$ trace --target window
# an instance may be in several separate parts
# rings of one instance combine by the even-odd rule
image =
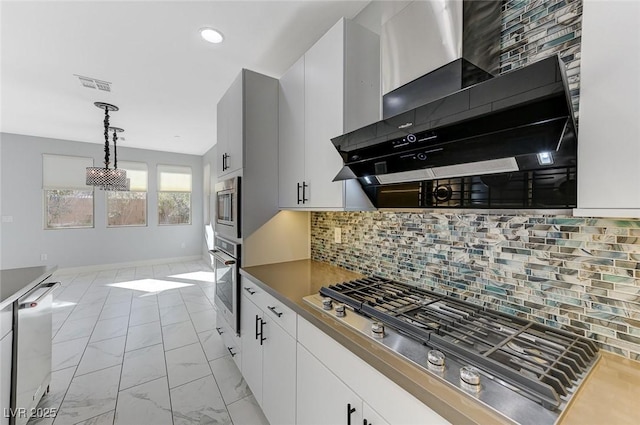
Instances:
[[[147,226],[147,206],[148,172],[146,163],[119,161],[119,168],[124,169],[130,182],[130,191],[107,191],[107,227],[134,226]]]
[[[94,224],[94,216],[93,187],[85,185],[86,168],[93,166],[93,159],[89,158],[47,154],[43,154],[43,181],[44,203],[44,229],[81,228],[92,228]]]
[[[158,165],[158,223],[162,225],[191,224],[191,203],[192,175],[191,168],[187,166],[165,165]]]

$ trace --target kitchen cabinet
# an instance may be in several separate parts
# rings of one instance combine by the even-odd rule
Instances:
[[[216,330],[222,338],[225,346],[239,370],[241,370],[242,354],[240,337],[235,334],[227,323],[226,320],[219,310],[216,314],[216,323],[217,325]]]
[[[578,208],[574,211],[574,215],[614,217],[640,217],[640,169],[637,165],[640,161],[640,121],[637,114],[640,109],[640,79],[640,57],[637,53],[640,49],[640,29],[637,24],[640,17],[640,2],[617,2],[613,8],[608,2],[585,1],[583,5],[580,76],[580,104],[578,158]]]
[[[354,209],[372,209],[371,205],[356,181],[332,182],[342,167],[342,159],[331,142],[331,138],[379,120],[380,109],[379,37],[363,27],[346,19],[341,19],[298,60],[280,80],[279,101],[279,204],[281,208],[333,210]]]
[[[12,346],[13,332],[11,331],[4,336],[0,336],[0,407],[9,409],[10,403],[11,379],[12,361]],[[9,425],[9,418],[4,416],[6,416],[4,411],[0,411],[0,425]]]
[[[243,85],[245,71],[244,70],[237,77],[218,103],[217,110],[217,123],[218,127],[217,150],[217,159],[216,163],[218,172],[218,177],[222,177],[237,171],[242,168],[243,164],[243,106],[244,96]]]
[[[362,409],[362,399],[358,396],[307,350],[302,345],[297,344],[297,409],[296,424],[301,425],[324,424],[363,424]]]
[[[295,424],[296,392],[296,339],[291,334],[290,323],[296,324],[296,315],[288,307],[284,306],[247,279],[243,279],[242,285],[241,318],[241,336],[243,357],[242,366],[242,374],[270,423],[279,424]]]
[[[243,69],[220,100],[217,109],[218,122],[217,127],[216,169],[218,182],[238,176],[242,178],[240,197],[241,234],[244,239],[248,237],[272,218],[278,211],[278,80],[249,70]]]
[[[300,419],[301,411],[309,408],[306,394],[314,389],[301,387],[303,380],[318,379],[321,369],[316,365],[314,375],[304,373],[305,365],[312,362],[307,358],[303,364],[304,352],[311,353],[329,372],[333,378],[325,375],[323,379],[328,381],[334,378],[346,386],[371,409],[370,417],[376,416],[376,421],[359,413],[352,417],[352,421],[357,417],[359,422],[351,422],[361,424],[364,418],[370,423],[378,423],[401,424],[427,423],[431,425],[445,425],[449,422],[337,342],[304,319],[299,316],[297,331],[299,347],[298,352],[298,419]],[[345,393],[343,403],[359,403]],[[344,423],[345,415],[338,421],[324,423]],[[323,423],[309,418],[307,423]],[[313,414],[321,414],[316,409]],[[334,392],[333,388],[327,391]],[[310,386],[323,384],[317,383]],[[300,347],[303,347],[302,355]]]
[[[261,330],[264,326],[263,312],[243,293],[241,304],[241,340],[243,356],[242,367],[242,374],[245,380],[251,389],[258,403],[262,405],[262,385],[263,357],[262,346],[264,337]]]

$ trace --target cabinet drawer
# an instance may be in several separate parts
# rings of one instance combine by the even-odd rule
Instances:
[[[240,339],[236,335],[231,329],[220,312],[216,312],[216,321],[217,325],[216,330],[221,334],[223,341],[224,345],[239,369],[241,368],[241,348]]]
[[[290,335],[295,338],[297,333],[297,324],[296,313],[274,297],[264,292],[261,299],[262,303],[261,307],[267,318],[271,319],[285,330]]]
[[[249,299],[260,308],[262,308],[264,303],[262,300],[266,294],[264,290],[260,288],[257,284],[248,279],[244,277],[241,277],[241,292]]]
[[[297,327],[296,313],[273,296],[268,293],[257,284],[247,278],[243,277],[241,281],[242,292],[260,309],[265,313],[266,318],[271,319],[285,330],[287,333],[295,338]]]

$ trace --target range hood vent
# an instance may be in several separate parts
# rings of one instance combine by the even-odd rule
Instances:
[[[523,186],[522,203],[515,205],[520,208],[567,208],[575,205],[575,172],[577,149],[576,130],[567,84],[564,64],[558,56],[553,56],[528,66],[457,91],[451,94],[331,140],[343,159],[345,167],[335,180],[357,178],[376,207],[380,207],[379,196],[383,185],[509,173],[519,176],[516,180],[528,181],[536,170],[548,170],[542,174],[565,177],[554,177],[556,186],[563,185],[559,196],[546,196],[543,205],[530,200],[531,187]],[[413,207],[424,206],[424,193]],[[493,204],[499,203],[500,197],[494,189]],[[469,205],[475,208],[489,206],[476,202]]]

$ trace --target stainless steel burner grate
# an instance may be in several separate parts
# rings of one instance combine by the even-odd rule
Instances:
[[[368,278],[322,288],[320,294],[346,304],[357,311],[382,322],[428,345],[446,352],[512,385],[546,408],[552,410],[558,407],[562,400],[574,392],[578,382],[587,372],[597,356],[597,348],[592,341],[567,332],[497,312],[444,295],[381,278]]]

